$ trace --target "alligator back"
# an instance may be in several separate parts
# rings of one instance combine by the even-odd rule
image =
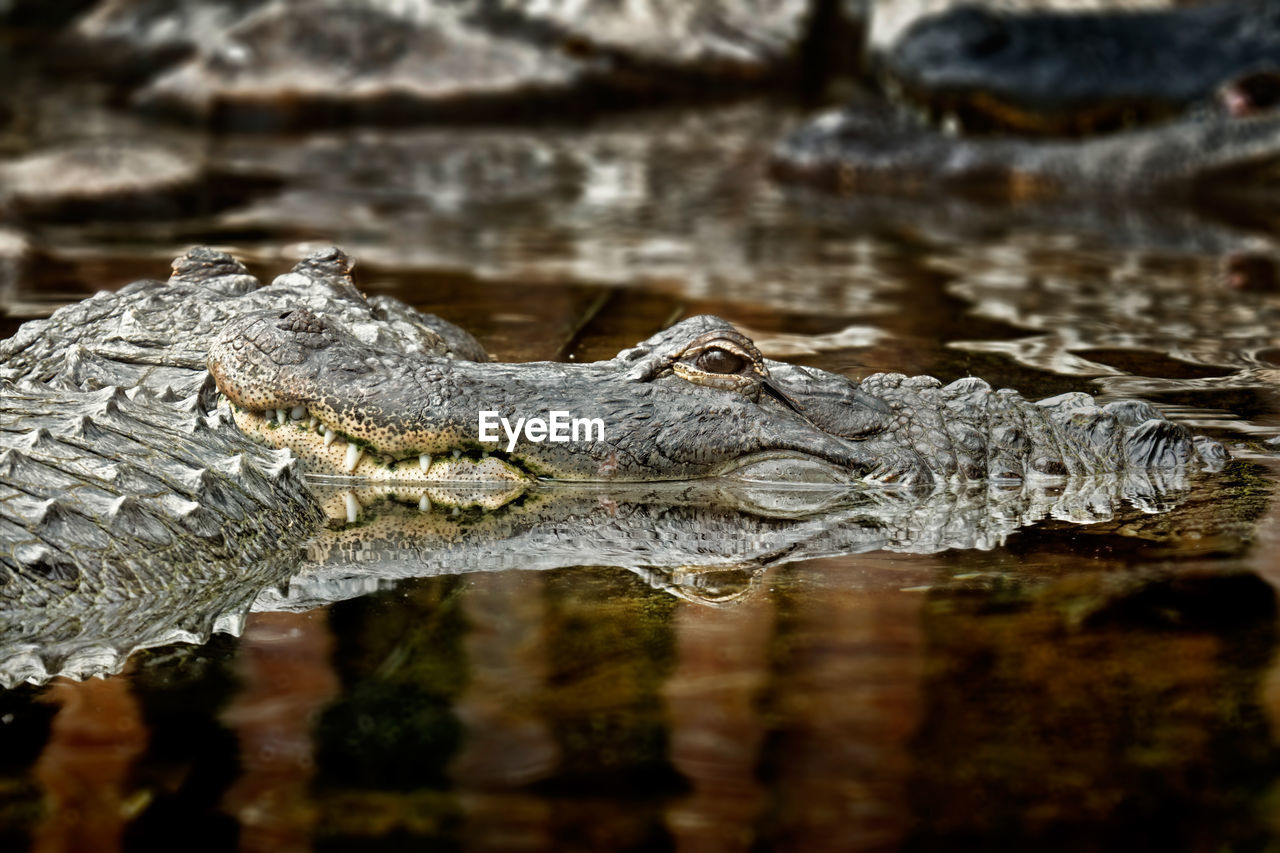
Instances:
[[[321,513],[287,453],[245,445],[220,413],[202,415],[194,397],[184,402],[158,399],[144,391],[108,387],[90,394],[54,390],[37,383],[0,384],[0,584],[6,605],[0,612],[0,685],[59,673],[82,676],[110,671],[133,648],[207,637],[218,618],[242,614],[260,588],[283,579],[297,566],[298,549],[320,524]],[[111,648],[101,646],[102,636],[113,637]]]

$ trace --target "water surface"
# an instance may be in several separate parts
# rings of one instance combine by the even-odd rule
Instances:
[[[714,312],[745,328],[770,355],[859,377],[878,371],[980,377],[1036,397],[1083,390],[1106,400],[1137,395],[1235,450],[1225,471],[1195,475],[1158,503],[1115,500],[1086,515],[1057,512],[968,548],[958,536],[926,542],[902,532],[854,546],[838,534],[746,566],[630,565],[626,549],[567,541],[564,565],[549,569],[541,550],[442,574],[415,555],[393,581],[371,582],[332,601],[287,606],[288,588],[263,598],[238,635],[140,652],[112,679],[24,686],[0,693],[0,834],[6,847],[64,850],[147,842],[213,849],[392,849],[413,844],[474,849],[1263,849],[1277,843],[1280,695],[1276,665],[1277,463],[1261,441],[1280,432],[1274,237],[1185,211],[992,210],[945,201],[832,200],[780,190],[763,173],[769,143],[796,115],[776,105],[747,105],[697,114],[628,116],[590,126],[338,133],[300,138],[222,137],[202,148],[209,181],[252,177],[254,190],[226,207],[131,221],[46,218],[9,225],[32,248],[8,283],[6,329],[100,288],[167,274],[167,260],[197,241],[234,247],[260,276],[281,272],[310,247],[334,241],[356,256],[361,287],[398,296],[468,327],[501,360],[602,359],[683,317]],[[669,512],[645,529],[680,531],[690,554],[713,554],[736,535],[729,521]],[[615,512],[622,498],[602,493],[593,512]]]

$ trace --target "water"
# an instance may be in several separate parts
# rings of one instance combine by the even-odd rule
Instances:
[[[9,326],[102,287],[166,274],[168,260],[196,241],[234,247],[261,276],[277,274],[314,244],[336,242],[357,257],[362,287],[399,296],[468,327],[501,359],[602,359],[682,317],[715,312],[747,329],[768,354],[858,377],[877,371],[980,377],[1036,397],[1083,390],[1108,400],[1137,394],[1235,450],[1227,469],[1180,484],[1164,503],[1094,502],[1090,525],[1068,512],[1030,512],[977,547],[958,547],[966,522],[940,541],[922,542],[909,520],[861,507],[826,508],[804,520],[742,535],[740,517],[605,492],[589,495],[574,518],[641,520],[606,537],[497,546],[450,572],[442,545],[378,545],[400,562],[349,574],[338,595],[324,585],[267,591],[238,636],[138,652],[116,678],[21,687],[0,693],[0,837],[5,848],[96,849],[147,843],[215,849],[393,849],[411,845],[477,849],[1265,849],[1278,841],[1280,686],[1276,665],[1277,461],[1261,442],[1279,432],[1276,249],[1272,233],[1177,210],[975,209],[944,200],[833,200],[780,190],[763,175],[768,145],[798,114],[777,105],[749,104],[690,115],[638,114],[588,126],[319,134],[300,138],[221,137],[201,148],[201,180],[183,214],[120,220],[39,215],[5,225],[31,247],[5,295]],[[631,544],[646,537],[679,545],[674,563],[638,565]],[[210,186],[235,179],[247,190],[214,206]]]

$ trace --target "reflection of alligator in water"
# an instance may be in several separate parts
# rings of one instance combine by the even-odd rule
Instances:
[[[606,362],[589,365],[490,365],[473,339],[448,324],[388,299],[365,300],[353,287],[348,259],[336,250],[320,251],[265,289],[228,255],[196,249],[177,261],[171,283],[139,282],[116,294],[101,294],[24,328],[0,348],[4,421],[0,423],[0,517],[6,530],[0,565],[13,610],[59,602],[172,593],[190,579],[221,583],[253,563],[268,577],[275,559],[288,563],[320,521],[313,496],[301,487],[287,457],[255,448],[241,432],[296,449],[311,468],[393,482],[425,504],[496,505],[483,481],[500,480],[526,487],[538,474],[578,480],[651,481],[725,475],[743,481],[790,481],[850,489],[872,482],[910,484],[912,496],[926,497],[947,482],[1058,487],[1094,475],[1110,476],[1114,495],[1152,469],[1159,478],[1226,457],[1218,444],[1197,439],[1144,404],[1126,401],[1099,408],[1085,394],[1066,395],[1036,404],[971,378],[945,387],[929,377],[874,376],[860,383],[826,372],[765,361],[749,340],[715,317],[687,320]],[[477,412],[488,407],[507,415],[560,410],[605,421],[605,439],[564,444],[520,440],[509,453],[476,441]],[[204,367],[208,355],[224,390],[241,405],[234,430]],[[183,600],[196,611],[181,629],[196,634],[214,619],[194,592]]]
[[[543,570],[588,564],[628,567],[658,586],[688,599],[717,604],[726,594],[706,592],[709,579],[737,578],[741,587],[770,567],[810,558],[884,550],[916,554],[999,547],[1016,530],[1049,519],[1092,525],[1166,512],[1213,487],[1201,484],[1198,492],[1184,471],[1151,470],[1120,476],[1074,478],[1059,485],[955,483],[922,495],[897,490],[755,484],[724,478],[648,484],[544,484],[533,489],[522,502],[485,514],[414,510],[414,498],[392,487],[370,487],[353,492],[364,509],[360,525],[341,525],[352,490],[337,486],[320,489],[333,528],[308,544],[306,569],[290,581],[287,597],[269,589],[257,600],[256,609],[301,609],[387,587],[402,578],[512,569]],[[1232,523],[1224,512],[1218,520],[1223,527]],[[1206,504],[1196,503],[1198,514],[1205,514]]]
[[[117,671],[135,649],[175,642],[203,642],[214,630],[238,634],[247,610],[305,610],[391,587],[406,578],[510,570],[545,570],[586,565],[617,566],[636,572],[650,584],[685,599],[713,605],[733,601],[752,591],[769,568],[805,559],[883,550],[911,553],[997,547],[1019,528],[1050,518],[1077,523],[1101,523],[1105,530],[1187,500],[1230,525],[1235,504],[1218,500],[1211,480],[1190,481],[1182,471],[1153,471],[1123,477],[1079,478],[1058,486],[955,484],[922,496],[891,489],[801,488],[713,479],[652,484],[540,484],[519,501],[491,512],[434,506],[424,511],[388,496],[388,488],[313,487],[340,523],[352,490],[364,507],[360,523],[317,532],[314,519],[292,504],[254,523],[252,514],[270,513],[224,485],[218,496],[234,507],[219,545],[240,536],[246,543],[239,552],[212,554],[196,569],[177,543],[161,569],[136,556],[137,577],[125,575],[117,592],[108,577],[54,578],[37,587],[44,596],[21,595],[0,608],[0,685],[43,680],[59,673],[78,677]],[[136,555],[159,548],[151,539],[121,539]],[[270,536],[297,544],[299,529],[313,534],[305,546],[283,549]],[[270,481],[263,477],[248,479],[260,489]],[[284,473],[284,483],[297,489],[297,479]],[[130,415],[137,413],[128,400],[120,406]]]

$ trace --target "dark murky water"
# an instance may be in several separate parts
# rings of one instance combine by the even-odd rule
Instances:
[[[750,105],[693,116],[637,116],[594,127],[336,134],[293,139],[227,138],[201,149],[208,181],[242,179],[256,188],[228,207],[140,221],[30,219],[11,228],[33,247],[4,299],[13,320],[138,277],[164,277],[169,259],[194,241],[233,246],[262,274],[280,273],[311,244],[336,241],[358,257],[360,282],[459,321],[502,359],[601,359],[685,315],[716,312],[748,329],[768,354],[857,376],[879,371],[979,377],[1040,397],[1079,389],[1108,398],[1139,395],[1237,450],[1225,472],[1197,476],[1161,507],[1105,506],[1085,525],[1060,512],[996,536],[982,550],[894,538],[891,547],[809,547],[736,570],[681,574],[682,565],[639,567],[593,541],[552,569],[543,550],[368,586],[307,610],[260,603],[238,636],[138,653],[119,677],[0,692],[0,846],[47,850],[106,849],[122,841],[204,849],[392,849],[426,842],[465,849],[1268,849],[1280,840],[1280,697],[1274,584],[1280,579],[1279,467],[1258,442],[1280,431],[1277,246],[1272,235],[1174,211],[964,209],[949,203],[836,202],[785,194],[762,176],[761,160],[787,115]],[[694,519],[708,554],[733,535]]]

